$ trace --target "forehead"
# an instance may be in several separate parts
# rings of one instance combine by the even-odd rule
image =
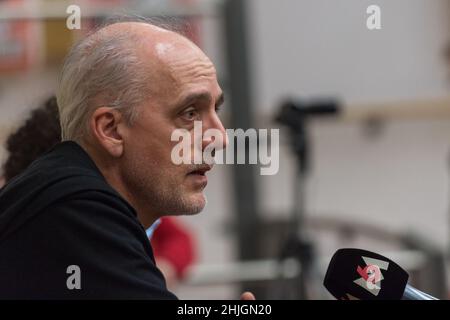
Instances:
[[[213,95],[219,94],[220,88],[217,82],[216,70],[213,64],[207,56],[196,46],[186,39],[175,39],[177,40],[163,38],[155,41],[149,49],[149,54],[154,57],[154,66],[156,81],[158,84],[158,94],[167,93],[174,97],[185,94],[188,91],[209,91]]]

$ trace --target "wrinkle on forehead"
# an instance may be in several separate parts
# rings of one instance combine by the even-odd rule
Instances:
[[[190,59],[181,59],[171,64],[168,68],[169,72],[173,75],[177,75],[181,80],[185,78],[193,79],[198,78],[205,77],[203,78],[215,77],[216,71],[213,65],[209,60],[197,59],[192,58]]]

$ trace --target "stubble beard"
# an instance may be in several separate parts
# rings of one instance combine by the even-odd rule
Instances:
[[[136,194],[141,198],[151,211],[161,216],[193,215],[202,211],[206,205],[207,201],[205,196],[202,190],[189,192],[185,188],[184,183],[179,181],[173,176],[161,174],[162,170],[156,173],[136,174],[134,177]]]

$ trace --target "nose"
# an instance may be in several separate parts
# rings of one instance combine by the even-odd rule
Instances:
[[[228,138],[224,127],[219,117],[214,113],[208,120],[204,127],[203,137],[202,144],[202,148],[203,150],[213,142],[215,151],[225,149],[228,144]]]

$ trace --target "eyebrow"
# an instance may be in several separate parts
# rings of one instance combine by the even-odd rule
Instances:
[[[192,93],[185,97],[179,105],[181,107],[185,106],[191,102],[198,100],[204,100],[209,102],[211,100],[211,96],[209,92],[201,92],[199,93]],[[215,107],[218,107],[223,104],[225,100],[223,91],[217,99],[216,104],[215,102]]]

